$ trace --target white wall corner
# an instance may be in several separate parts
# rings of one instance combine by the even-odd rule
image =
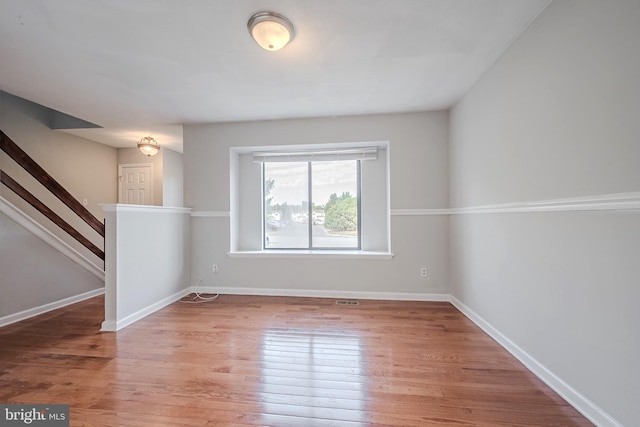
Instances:
[[[101,332],[116,332],[126,327],[175,302],[187,295],[192,291],[190,288],[186,288],[148,306],[141,309],[136,312],[131,314],[120,320],[106,320],[101,324]]]
[[[624,427],[620,423],[578,391],[576,390],[548,369],[480,316],[451,294],[450,299],[451,304],[495,340],[504,348],[523,364],[541,380],[593,423],[600,427]]]
[[[188,277],[186,270],[189,240],[189,215],[192,209],[186,208],[111,204],[102,206],[105,212],[108,225],[105,242],[106,260],[105,307],[105,320],[102,325],[102,331],[117,331],[170,304],[189,292]],[[154,263],[148,263],[144,257],[149,253],[154,253]]]

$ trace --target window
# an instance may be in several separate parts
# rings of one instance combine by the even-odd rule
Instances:
[[[229,255],[235,257],[294,258],[319,257],[351,257],[390,256],[389,142],[373,142],[246,146],[230,148],[230,190]],[[352,199],[341,204],[340,209],[346,209],[349,202],[356,207],[356,230],[338,230],[332,225],[328,208],[341,199]],[[292,237],[282,240],[288,232]],[[295,228],[299,230],[295,233],[290,233]]]
[[[360,249],[360,160],[340,160],[338,156],[328,156],[325,152],[320,160],[298,161],[300,156],[274,157],[266,157],[262,163],[263,185],[263,248],[268,249]],[[314,157],[306,153],[305,157]]]

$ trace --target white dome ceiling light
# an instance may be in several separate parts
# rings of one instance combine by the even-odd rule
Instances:
[[[289,43],[293,39],[294,33],[294,28],[292,23],[286,17],[274,12],[258,12],[249,19],[247,26],[250,34],[259,45],[266,50],[271,51],[276,51],[281,49]]]

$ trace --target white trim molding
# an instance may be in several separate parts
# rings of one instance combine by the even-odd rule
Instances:
[[[231,258],[272,258],[289,259],[300,258],[311,259],[315,258],[322,259],[380,259],[389,260],[393,258],[394,254],[390,252],[384,252],[349,250],[264,250],[262,251],[233,251],[226,254]]]
[[[622,425],[581,393],[572,387],[539,362],[480,316],[455,297],[450,295],[450,301],[452,305],[501,345],[505,349],[515,357],[540,379],[563,398],[571,405],[597,426],[604,427],[623,427]]]
[[[390,216],[427,216],[450,215],[506,213],[533,213],[579,211],[620,211],[640,213],[640,192],[626,192],[567,198],[495,204],[453,208],[417,209],[391,209]]]
[[[230,217],[230,212],[228,211],[195,211],[191,213],[191,217],[217,217],[215,218],[224,217]]]
[[[103,269],[92,262],[79,252],[39,223],[16,207],[6,199],[0,196],[0,211],[6,215],[11,219],[43,241],[86,270],[94,275],[104,283],[105,278],[105,273]]]
[[[391,209],[390,213],[392,217],[393,216],[438,216],[447,215],[451,214],[451,209],[445,209],[441,208],[439,209]]]
[[[515,202],[455,208],[425,208],[391,209],[390,216],[437,216],[471,214],[505,213],[550,212],[575,211],[635,211],[640,212],[640,192],[630,192],[626,193],[617,193],[580,197],[531,201],[527,202]],[[192,211],[190,217],[213,218],[230,217],[230,211]]]
[[[66,306],[104,294],[104,288],[105,287],[90,291],[45,304],[41,306],[28,309],[20,312],[5,316],[0,318],[0,327],[2,327],[40,315]]]
[[[191,292],[198,292],[204,294],[252,295],[267,296],[304,297],[339,299],[341,298],[371,300],[421,301],[446,302],[450,302],[450,295],[446,293],[409,293],[354,291],[330,290],[285,289],[262,288],[229,287],[209,286],[195,286],[191,288]]]
[[[172,213],[191,214],[192,208],[176,207],[155,206],[145,205],[119,204],[99,204],[105,213],[110,212],[138,212],[143,213],[147,212],[162,213]]]
[[[635,211],[640,212],[640,192],[629,192],[627,193],[615,193],[580,197],[521,202],[476,206],[450,209],[450,213],[455,215],[468,214],[513,213],[532,213],[575,211]]]

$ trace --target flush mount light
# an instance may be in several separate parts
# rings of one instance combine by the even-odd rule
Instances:
[[[143,137],[137,145],[142,153],[149,157],[156,155],[159,151],[160,148],[158,143],[153,137],[147,136],[148,137]]]
[[[272,12],[258,12],[249,19],[247,26],[250,34],[259,45],[266,50],[271,51],[276,51],[281,49],[294,37],[294,28],[292,23],[285,17],[279,14]]]

